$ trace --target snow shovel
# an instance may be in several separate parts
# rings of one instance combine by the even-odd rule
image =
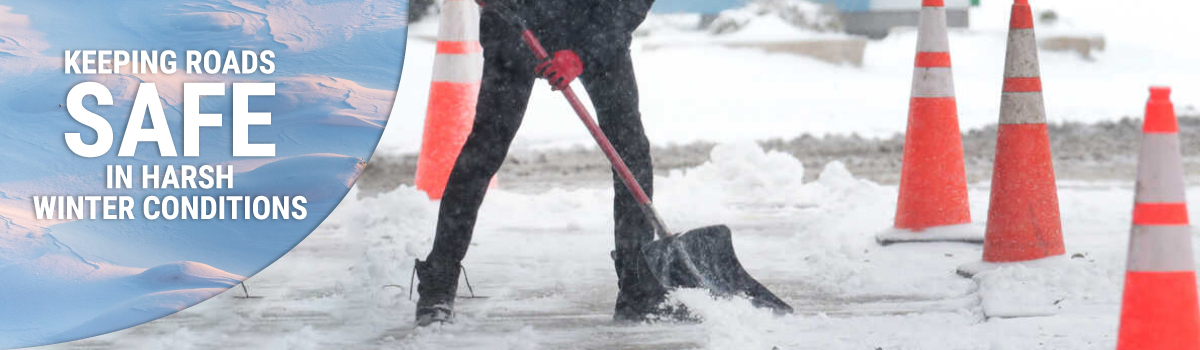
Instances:
[[[730,229],[724,225],[715,225],[692,230],[681,234],[673,234],[654,208],[649,198],[584,105],[569,86],[560,90],[609,160],[623,182],[639,203],[642,210],[654,225],[658,239],[643,246],[641,252],[656,280],[667,289],[678,288],[703,288],[718,296],[746,296],[757,307],[772,309],[777,314],[791,313],[793,309],[745,271],[739,262],[733,248]],[[506,8],[501,8],[498,12],[521,30],[523,39],[539,61],[545,61],[550,55],[521,19]]]

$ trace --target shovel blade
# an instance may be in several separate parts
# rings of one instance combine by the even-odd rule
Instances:
[[[791,313],[794,309],[747,273],[738,260],[733,248],[730,229],[724,225],[714,225],[693,230],[671,237],[654,241],[643,246],[642,254],[654,277],[666,288],[703,288],[718,296],[744,296],[749,298],[754,306],[771,309],[778,314]]]

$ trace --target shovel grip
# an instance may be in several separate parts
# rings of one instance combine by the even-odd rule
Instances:
[[[633,195],[654,226],[660,238],[670,237],[672,233],[667,227],[652,205],[651,200],[637,181],[633,174],[589,112],[570,86],[561,89],[562,93],[611,163],[617,174],[627,188]],[[522,37],[535,56],[540,61],[549,58],[549,54],[534,35],[528,28],[523,28]]]

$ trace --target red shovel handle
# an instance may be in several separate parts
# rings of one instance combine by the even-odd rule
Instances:
[[[650,198],[644,191],[630,170],[579,98],[573,91],[572,87],[568,86],[560,90],[609,160],[624,184],[631,192],[655,226],[660,237],[665,238],[672,235],[653,207]],[[522,37],[539,61],[549,59],[549,54],[530,30],[524,29]]]
[[[568,86],[560,90],[576,113],[612,164],[625,184],[633,194],[639,204],[649,204],[651,200],[638,183],[636,179],[607,137],[600,128],[571,87]],[[549,58],[549,54],[530,30],[525,30],[522,34],[524,40],[532,50],[536,58],[541,61]]]

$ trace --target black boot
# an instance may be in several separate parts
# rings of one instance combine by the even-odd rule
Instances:
[[[616,300],[613,318],[619,322],[640,322],[653,319],[666,320],[673,320],[686,319],[687,312],[680,307],[664,305],[667,290],[654,278],[644,260],[639,252],[619,253],[613,250],[612,255],[614,260],[618,277],[619,292]]]
[[[421,326],[426,326],[435,322],[440,323],[453,322],[453,308],[461,266],[459,263],[435,261],[423,261],[417,260],[415,264],[416,275],[419,279],[418,289],[419,297],[416,310],[416,325]]]

